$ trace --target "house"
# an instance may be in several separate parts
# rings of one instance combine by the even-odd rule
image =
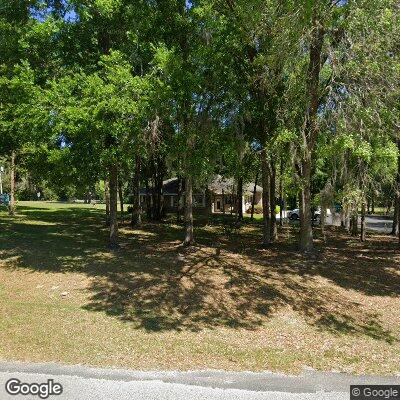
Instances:
[[[235,207],[237,195],[237,184],[233,178],[225,178],[219,175],[218,174],[208,186],[211,193],[211,212],[234,212],[236,207]],[[243,185],[242,207],[245,213],[252,205],[253,193],[255,196],[255,200],[254,204],[257,206],[262,204],[262,196],[263,188],[257,185],[256,186],[254,194],[254,183],[248,183]]]
[[[173,213],[177,212],[179,203],[182,210],[184,207],[184,195],[185,185],[184,180],[175,177],[167,180],[163,181],[162,192],[162,203],[163,213]],[[193,198],[193,206],[197,213],[208,214],[209,208],[207,205],[207,189],[202,189],[200,190],[194,191]],[[147,200],[149,200],[150,204],[153,204],[153,195],[152,190],[148,193],[144,187],[140,191],[140,204],[145,209]]]
[[[206,187],[202,189],[194,190],[193,199],[193,205],[195,212],[201,214],[235,212],[236,210],[237,184],[233,178],[224,178],[220,175],[216,175],[210,184]],[[177,178],[171,178],[163,182],[162,192],[164,213],[169,213],[178,212],[178,202],[183,210],[184,205],[184,194],[185,188],[184,181]],[[251,207],[254,190],[254,183],[243,184],[243,193],[242,202],[244,212]],[[144,208],[149,195],[150,204],[153,200],[152,192],[147,193],[146,189],[140,189],[140,203]],[[255,194],[255,205],[262,205],[262,188],[257,184]]]

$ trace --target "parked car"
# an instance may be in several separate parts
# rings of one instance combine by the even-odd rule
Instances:
[[[321,209],[319,206],[318,208],[314,210],[313,219],[315,222],[316,220],[318,224],[320,224],[321,216]]]
[[[288,211],[288,218],[291,220],[299,220],[300,212],[301,211],[297,208],[298,209],[294,209],[290,211]]]
[[[10,201],[10,198],[8,194],[6,193],[2,193],[4,194],[0,194],[0,205],[4,205],[8,206]]]
[[[289,220],[299,220],[300,216],[300,211],[297,207],[296,209],[289,211],[288,212],[288,216]],[[320,219],[321,215],[321,210],[322,209],[318,208],[314,211],[313,219],[316,221],[317,221]]]

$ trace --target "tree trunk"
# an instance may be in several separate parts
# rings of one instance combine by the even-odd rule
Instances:
[[[150,191],[149,180],[150,179],[146,178],[146,210],[147,220],[151,220],[152,218],[152,196]]]
[[[396,191],[394,203],[394,214],[393,218],[392,229],[391,234],[397,236],[399,227],[398,219],[399,205],[399,198],[397,192],[398,191]]]
[[[398,166],[397,175],[397,183],[396,187],[397,191],[397,225],[399,241],[399,247],[400,245],[400,132],[398,132],[397,145],[398,155],[397,162]]]
[[[0,193],[2,196],[3,192],[3,180],[2,182],[3,176],[2,177],[3,170],[1,166],[0,169],[1,167],[0,174]],[[28,177],[29,186],[31,190],[31,183]]]
[[[237,209],[236,208],[236,206],[234,208],[234,205],[236,205],[236,197],[234,194],[235,192],[235,188],[233,184],[231,191],[230,197],[230,201],[229,206],[231,216],[233,213],[233,208]]]
[[[242,221],[243,219],[243,178],[239,176],[238,180],[237,193],[237,197],[236,201],[237,205],[237,219],[238,221]]]
[[[345,212],[344,226],[347,232],[350,233],[351,229],[351,222],[350,213],[348,209]]]
[[[279,224],[282,228],[283,224],[283,213],[284,209],[283,190],[283,161],[281,158],[280,166],[279,185],[279,207],[280,205],[279,215],[280,219]]]
[[[283,219],[283,225],[285,221],[286,221],[287,217],[287,202],[285,196],[283,199],[283,211],[282,215]]]
[[[254,212],[255,202],[257,191],[258,174],[258,170],[256,173],[256,174],[254,186],[253,191],[252,201],[251,210],[251,220],[253,220],[254,216]]]
[[[356,214],[352,216],[352,236],[356,237],[357,235],[358,237],[358,213],[356,213]]]
[[[206,210],[207,224],[209,221],[211,210],[211,193],[208,187],[206,187],[205,190],[205,202]]]
[[[118,169],[116,165],[112,164],[109,169],[110,206],[110,217],[109,246],[112,250],[118,248],[118,222],[117,215],[118,191],[117,187],[118,183]]]
[[[305,252],[313,251],[313,238],[312,221],[311,198],[311,160],[304,160],[302,166],[302,176],[303,180],[301,190],[300,217],[300,249]]]
[[[141,162],[140,157],[136,156],[135,165],[135,170],[133,180],[133,202],[131,222],[131,226],[141,226],[141,216],[140,193],[140,184],[141,166]]]
[[[163,187],[162,181],[163,183],[162,177],[155,173],[154,175],[154,179],[153,196],[153,210],[152,215],[154,220],[159,222],[162,218],[162,185]]]
[[[222,211],[224,215],[225,213],[225,196],[224,189],[222,189]]]
[[[106,219],[105,223],[107,227],[108,226],[110,225],[110,195],[109,184],[109,180],[108,176],[105,180],[104,184],[105,192],[105,196],[106,214]]]
[[[193,196],[192,177],[187,176],[185,182],[185,220],[186,230],[184,242],[184,246],[190,246],[194,244],[193,220]]]
[[[183,181],[181,177],[178,177],[178,184],[177,203],[177,214],[176,216],[178,225],[181,221],[182,207],[181,203],[183,188],[182,189],[183,183]]]
[[[400,199],[399,202],[399,207],[397,215],[398,219],[397,223],[398,225],[398,231],[399,245],[400,248]]]
[[[374,214],[375,212],[375,198],[374,193],[372,193],[371,206],[371,213]]]
[[[366,239],[366,226],[365,219],[366,209],[366,205],[364,201],[363,201],[361,209],[361,234],[360,238],[363,243]]]
[[[313,230],[315,226],[315,217],[314,219],[315,211],[315,207],[312,205],[311,208],[311,225]],[[310,199],[311,203],[312,204],[313,204],[312,199]],[[312,189],[311,191],[311,197],[312,198]]]
[[[271,243],[276,241],[278,236],[277,232],[276,215],[276,166],[274,161],[271,161],[270,166],[270,209],[271,221],[270,226],[271,232],[270,239]]]
[[[321,57],[325,33],[324,29],[319,18],[317,5],[315,5],[313,10],[312,21],[313,27],[311,41],[309,51],[309,58],[307,92],[308,93],[309,103],[305,112],[305,123],[302,131],[303,147],[303,151],[301,163],[301,193],[300,216],[300,250],[307,252],[312,251],[313,247],[312,214],[311,216],[311,184],[312,164],[315,147],[319,131],[317,117],[320,98],[320,83]]]
[[[14,150],[11,155],[10,177],[10,196],[9,211],[9,215],[13,216],[15,213],[15,160],[16,156]]]
[[[322,234],[324,242],[325,244],[326,240],[325,228],[326,222],[326,209],[324,205],[325,204],[321,204],[321,209],[320,222]]]
[[[124,206],[123,191],[122,184],[121,180],[118,180],[118,192],[120,204],[120,217],[123,223],[124,219]]]
[[[263,245],[267,247],[270,243],[271,235],[270,212],[270,175],[268,159],[267,158],[266,152],[265,150],[261,152],[262,181],[263,191],[262,197],[263,209]]]
[[[341,216],[341,225],[349,234],[350,230],[350,213],[348,205],[342,207]]]
[[[358,236],[358,214],[357,207],[356,207],[352,210],[350,224],[351,235],[354,236]]]
[[[386,209],[385,215],[389,215],[389,214],[391,210],[392,204],[388,201],[387,200]]]

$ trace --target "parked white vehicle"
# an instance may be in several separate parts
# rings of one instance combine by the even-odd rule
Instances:
[[[300,218],[300,210],[297,208],[290,211],[288,211],[288,218],[291,220],[299,220]],[[321,216],[321,209],[319,206],[314,212],[313,220],[319,220]],[[331,215],[331,213],[330,209],[328,209],[326,210],[326,214],[327,216]]]
[[[288,218],[291,220],[299,220],[300,212],[301,211],[297,208],[298,209],[289,210],[288,213]]]

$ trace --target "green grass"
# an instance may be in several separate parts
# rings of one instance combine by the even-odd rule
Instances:
[[[253,216],[254,220],[259,221],[261,221],[263,219],[263,215],[261,214],[254,214]],[[251,221],[251,214],[244,214],[244,216],[247,221]]]
[[[146,223],[139,229],[131,230],[128,224],[121,223],[121,250],[108,252],[103,206],[35,202],[29,203],[20,202],[17,215],[11,219],[2,208],[0,217],[0,359],[31,361],[50,361],[143,369],[172,369],[221,368],[237,370],[267,370],[298,372],[306,366],[324,370],[340,370],[350,372],[391,374],[399,371],[400,345],[399,257],[396,240],[386,236],[374,236],[364,245],[338,231],[328,231],[327,245],[317,238],[315,258],[308,259],[297,252],[297,228],[284,228],[280,233],[280,242],[268,250],[261,247],[261,223],[247,221],[239,230],[233,227],[229,216],[212,218],[208,224],[198,220],[195,230],[197,245],[192,250],[181,247],[184,229],[171,221],[158,224]]]

